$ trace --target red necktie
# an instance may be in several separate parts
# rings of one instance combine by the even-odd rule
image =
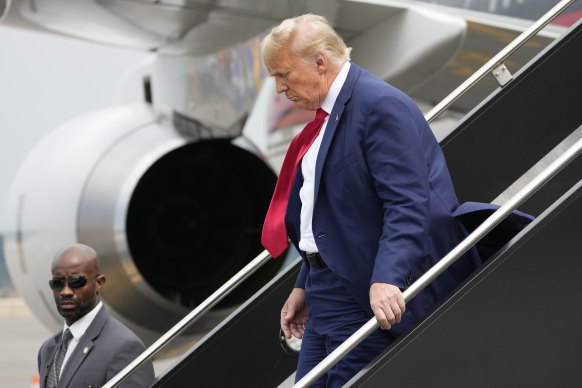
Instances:
[[[286,154],[268,211],[265,220],[262,232],[262,244],[274,258],[278,257],[288,246],[288,236],[284,218],[290,193],[297,169],[299,163],[318,135],[323,124],[327,114],[323,109],[319,108],[314,119],[308,123],[305,127],[292,141]]]

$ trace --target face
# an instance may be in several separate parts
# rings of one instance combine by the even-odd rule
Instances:
[[[289,48],[284,48],[279,57],[274,63],[271,69],[271,74],[275,78],[277,93],[285,93],[286,97],[292,101],[297,108],[314,111],[320,107],[324,100],[331,84],[327,79],[327,59],[323,53],[317,59],[307,64],[296,58]]]
[[[65,319],[69,326],[85,315],[95,307],[99,302],[99,295],[105,282],[105,277],[101,275],[95,278],[93,277],[98,275],[96,266],[90,261],[84,259],[82,255],[66,251],[53,263],[52,270],[52,275],[53,279],[57,278],[65,280],[64,288],[60,290],[53,290],[53,293],[58,311]],[[87,282],[85,286],[80,288],[70,288],[67,281],[70,278],[78,275],[87,276]]]

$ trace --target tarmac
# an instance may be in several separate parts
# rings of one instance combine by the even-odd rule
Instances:
[[[0,388],[38,388],[37,353],[42,343],[53,334],[31,312],[22,298],[18,297],[1,297],[0,303]],[[157,375],[167,368],[174,360],[169,359],[154,361],[154,368]]]
[[[42,343],[52,334],[31,312],[21,298],[17,297],[0,298],[0,342],[2,350],[0,354],[0,387],[13,388],[29,388],[37,386],[35,380],[38,374],[37,369],[37,353]]]

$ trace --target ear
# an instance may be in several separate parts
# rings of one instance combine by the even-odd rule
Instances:
[[[99,293],[101,292],[106,282],[106,277],[103,275],[99,275],[99,276],[96,280],[96,292]]]
[[[319,74],[323,74],[327,69],[328,63],[328,59],[326,54],[322,51],[323,52],[318,53],[315,61],[317,70]]]

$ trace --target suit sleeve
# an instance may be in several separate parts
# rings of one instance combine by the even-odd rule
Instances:
[[[41,371],[41,367],[42,363],[41,360],[41,356],[42,348],[41,348],[38,353],[37,356],[37,367],[38,365],[39,379],[42,374]]]
[[[51,355],[49,355],[49,343],[54,341],[54,336],[45,341],[38,351],[37,360],[39,376],[40,383],[40,387],[45,387],[48,369],[52,362]]]
[[[429,223],[429,171],[421,145],[419,131],[425,128],[418,128],[427,124],[420,119],[425,120],[412,103],[399,96],[386,96],[372,104],[367,104],[369,111],[364,131],[364,143],[368,167],[383,208],[383,224],[373,270],[371,282],[385,282],[405,289],[405,280],[416,262],[427,254],[427,243]]]
[[[305,288],[306,279],[308,274],[308,270],[307,266],[304,261],[302,261],[301,268],[296,281],[294,287],[299,288]]]

